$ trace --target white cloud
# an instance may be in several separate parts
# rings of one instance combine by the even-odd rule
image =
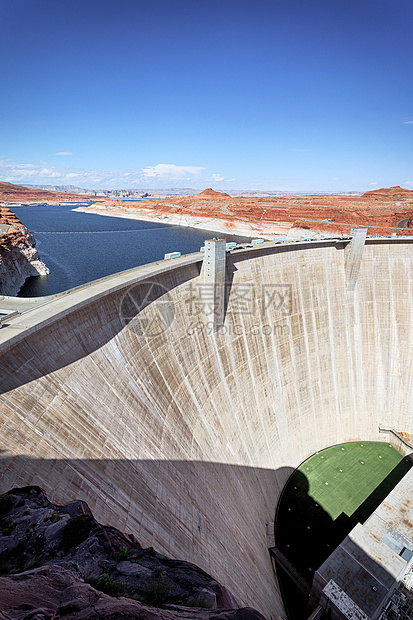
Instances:
[[[217,183],[224,181],[225,179],[222,175],[215,173],[211,175],[211,181]]]
[[[194,176],[198,176],[206,168],[191,166],[180,166],[173,164],[158,164],[154,166],[148,166],[142,169],[141,173],[142,179],[154,179],[163,181],[166,180],[186,180]]]
[[[378,182],[373,182],[369,183],[370,186],[374,186],[378,184]]]
[[[58,178],[60,175],[59,171],[49,167],[50,168],[46,168],[42,167],[40,171],[38,171],[39,176],[43,178]]]
[[[405,182],[405,185],[413,185],[413,181],[409,181],[411,182]]]
[[[207,181],[208,185],[219,184],[225,183],[227,185],[237,181],[237,178],[226,178],[222,175],[219,173],[214,173],[209,177],[204,179],[206,183]]]
[[[413,124],[413,120],[409,120],[411,121],[406,121],[402,124]]]
[[[57,152],[52,155],[53,156],[66,156],[73,155],[73,153],[71,152]]]
[[[14,163],[3,158],[0,162],[0,180],[17,184],[45,184],[56,185],[73,184],[73,180],[80,187],[87,189],[132,189],[144,188],[149,189],[188,186],[203,189],[209,185],[206,175],[201,175],[205,168],[197,166],[180,166],[173,164],[158,164],[154,166],[147,166],[139,171],[108,171],[84,169],[69,167],[62,167],[40,164]]]

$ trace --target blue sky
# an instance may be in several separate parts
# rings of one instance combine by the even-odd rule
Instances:
[[[347,191],[397,185],[413,189],[413,3],[409,0],[250,0],[193,1],[133,0],[0,0],[1,47],[0,148],[0,180],[16,183],[71,184],[87,188],[157,188],[180,187],[227,189]]]

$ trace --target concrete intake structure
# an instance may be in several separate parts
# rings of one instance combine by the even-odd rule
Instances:
[[[42,486],[52,501],[64,504],[76,497],[87,501],[98,520],[135,534],[142,543],[168,555],[196,563],[230,589],[240,604],[254,606],[268,618],[286,617],[267,548],[266,524],[273,521],[278,497],[291,471],[314,452],[330,445],[354,440],[391,441],[391,435],[379,434],[379,425],[412,432],[413,424],[412,354],[413,344],[413,246],[409,238],[366,240],[354,291],[347,291],[345,242],[332,240],[281,245],[267,243],[227,254],[225,323],[217,332],[208,325],[202,292],[202,252],[131,270],[53,297],[34,300],[0,299],[2,311],[20,310],[21,314],[7,321],[0,333],[0,432],[2,456],[0,491],[33,483]]]
[[[226,270],[226,239],[212,239],[205,241],[205,248],[203,266],[203,276],[205,284],[203,292],[203,299],[202,301],[204,314],[208,315],[214,330],[217,331],[220,327],[224,325],[225,311],[225,292]]]

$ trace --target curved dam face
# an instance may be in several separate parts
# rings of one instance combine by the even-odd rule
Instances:
[[[412,428],[413,247],[408,241],[366,242],[355,291],[348,291],[345,273],[345,242],[326,242],[269,247],[227,255],[225,328],[215,333],[208,323],[208,291],[203,283],[201,254],[138,269],[39,303],[0,329],[0,436],[2,455],[0,491],[32,483],[42,486],[52,501],[65,503],[74,498],[86,499],[98,520],[135,534],[142,544],[174,557],[194,562],[230,589],[240,604],[253,606],[269,618],[284,614],[267,547],[267,523],[272,523],[280,492],[293,469],[314,452],[330,445],[357,440],[385,440],[388,436],[379,433],[379,423],[401,430]]]

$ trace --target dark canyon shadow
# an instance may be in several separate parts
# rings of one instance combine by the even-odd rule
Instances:
[[[43,489],[50,501],[62,505],[77,499],[86,501],[95,517],[101,524],[113,526],[128,534],[132,534],[145,546],[152,544],[156,550],[176,558],[197,563],[208,572],[209,563],[225,566],[238,565],[237,574],[241,583],[251,584],[251,571],[258,573],[267,571],[265,579],[272,581],[271,563],[266,542],[267,521],[273,519],[276,498],[292,471],[289,467],[276,471],[259,468],[196,461],[96,459],[38,459],[27,456],[7,456],[4,443],[0,458],[0,494],[16,487],[36,485]],[[164,542],[163,549],[156,546],[156,539]],[[205,557],[204,566],[193,558]],[[173,554],[168,554],[168,545],[175,550]],[[279,589],[274,580],[274,594]],[[268,497],[269,491],[273,493],[273,499]]]

